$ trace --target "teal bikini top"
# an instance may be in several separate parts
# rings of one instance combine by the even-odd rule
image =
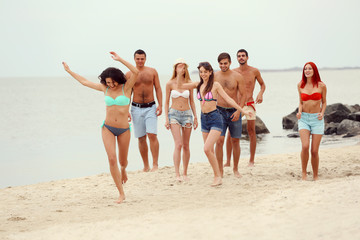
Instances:
[[[122,89],[123,95],[121,95],[117,97],[114,99],[111,97],[106,95],[109,88],[109,86],[107,89],[105,95],[105,104],[108,106],[114,106],[112,105],[122,106],[129,105],[130,101],[130,99],[124,95],[124,91],[123,89],[124,85],[123,84]]]

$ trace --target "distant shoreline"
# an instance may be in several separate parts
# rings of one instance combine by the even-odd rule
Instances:
[[[298,71],[302,71],[302,67],[293,67],[293,68],[275,69],[259,69],[261,73],[262,72],[287,72]],[[338,71],[345,70],[359,70],[360,68],[360,67],[323,67],[318,69],[321,71],[324,70],[334,70]],[[191,70],[191,74],[196,74],[199,72],[196,70],[192,71]],[[220,70],[221,69],[215,69],[214,71],[216,72]]]
[[[302,69],[302,67],[292,67],[294,68],[278,69],[260,69],[260,71],[265,72],[282,72],[297,71],[301,71]],[[360,67],[336,67],[338,68],[332,67],[322,67],[324,68],[319,68],[320,72],[322,70],[355,70],[360,69]]]

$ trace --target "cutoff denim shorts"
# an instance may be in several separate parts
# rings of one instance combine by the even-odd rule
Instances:
[[[168,116],[170,125],[171,124],[178,124],[182,127],[187,127],[186,124],[190,123],[190,127],[189,125],[188,128],[191,128],[193,124],[193,117],[192,112],[189,108],[189,110],[181,111],[175,109],[169,108]]]
[[[201,113],[201,131],[207,133],[211,131],[209,130],[216,130],[222,132],[223,124],[222,117],[218,110],[217,109],[208,113]]]
[[[223,124],[221,136],[225,136],[227,128],[229,128],[230,134],[232,138],[241,138],[242,130],[242,122],[241,113],[238,120],[233,122],[231,117],[233,113],[237,111],[235,108],[225,108],[217,106],[217,108],[222,116],[223,120]]]
[[[319,134],[323,135],[324,133],[324,119],[320,120],[318,118],[318,113],[309,113],[303,112],[301,113],[301,117],[298,121],[298,130],[304,129],[309,130],[311,134]]]

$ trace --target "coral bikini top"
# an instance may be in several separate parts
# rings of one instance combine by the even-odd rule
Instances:
[[[302,101],[315,100],[315,101],[317,100],[321,100],[322,96],[321,93],[316,92],[312,94],[311,95],[303,93],[301,93],[301,97]]]

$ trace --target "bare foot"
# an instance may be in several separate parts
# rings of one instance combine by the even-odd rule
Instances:
[[[230,165],[231,167],[230,162],[226,162],[224,165],[224,167],[230,167]]]
[[[302,175],[302,180],[307,180],[307,175],[308,174],[304,173]]]
[[[150,170],[150,168],[148,167],[144,167],[143,172],[149,172]]]
[[[123,202],[125,199],[125,195],[120,195],[119,199],[116,201],[114,202],[118,204],[119,204]]]
[[[158,170],[158,166],[156,165],[155,164],[151,170],[151,172],[154,172]]]
[[[240,178],[241,178],[241,176],[238,170],[233,170],[234,174],[235,177]]]
[[[318,179],[318,176],[314,176],[313,179],[315,181],[319,180]]]
[[[215,177],[213,183],[212,182],[211,187],[214,187],[222,185],[222,178],[220,177]]]
[[[183,180],[180,176],[176,176],[176,181],[178,182],[182,182]]]
[[[126,169],[125,168],[121,168],[121,180],[122,184],[126,183],[128,179]]]
[[[183,175],[183,179],[186,183],[187,182],[190,180],[187,175]]]
[[[248,167],[254,167],[254,162],[249,162],[248,165]]]

